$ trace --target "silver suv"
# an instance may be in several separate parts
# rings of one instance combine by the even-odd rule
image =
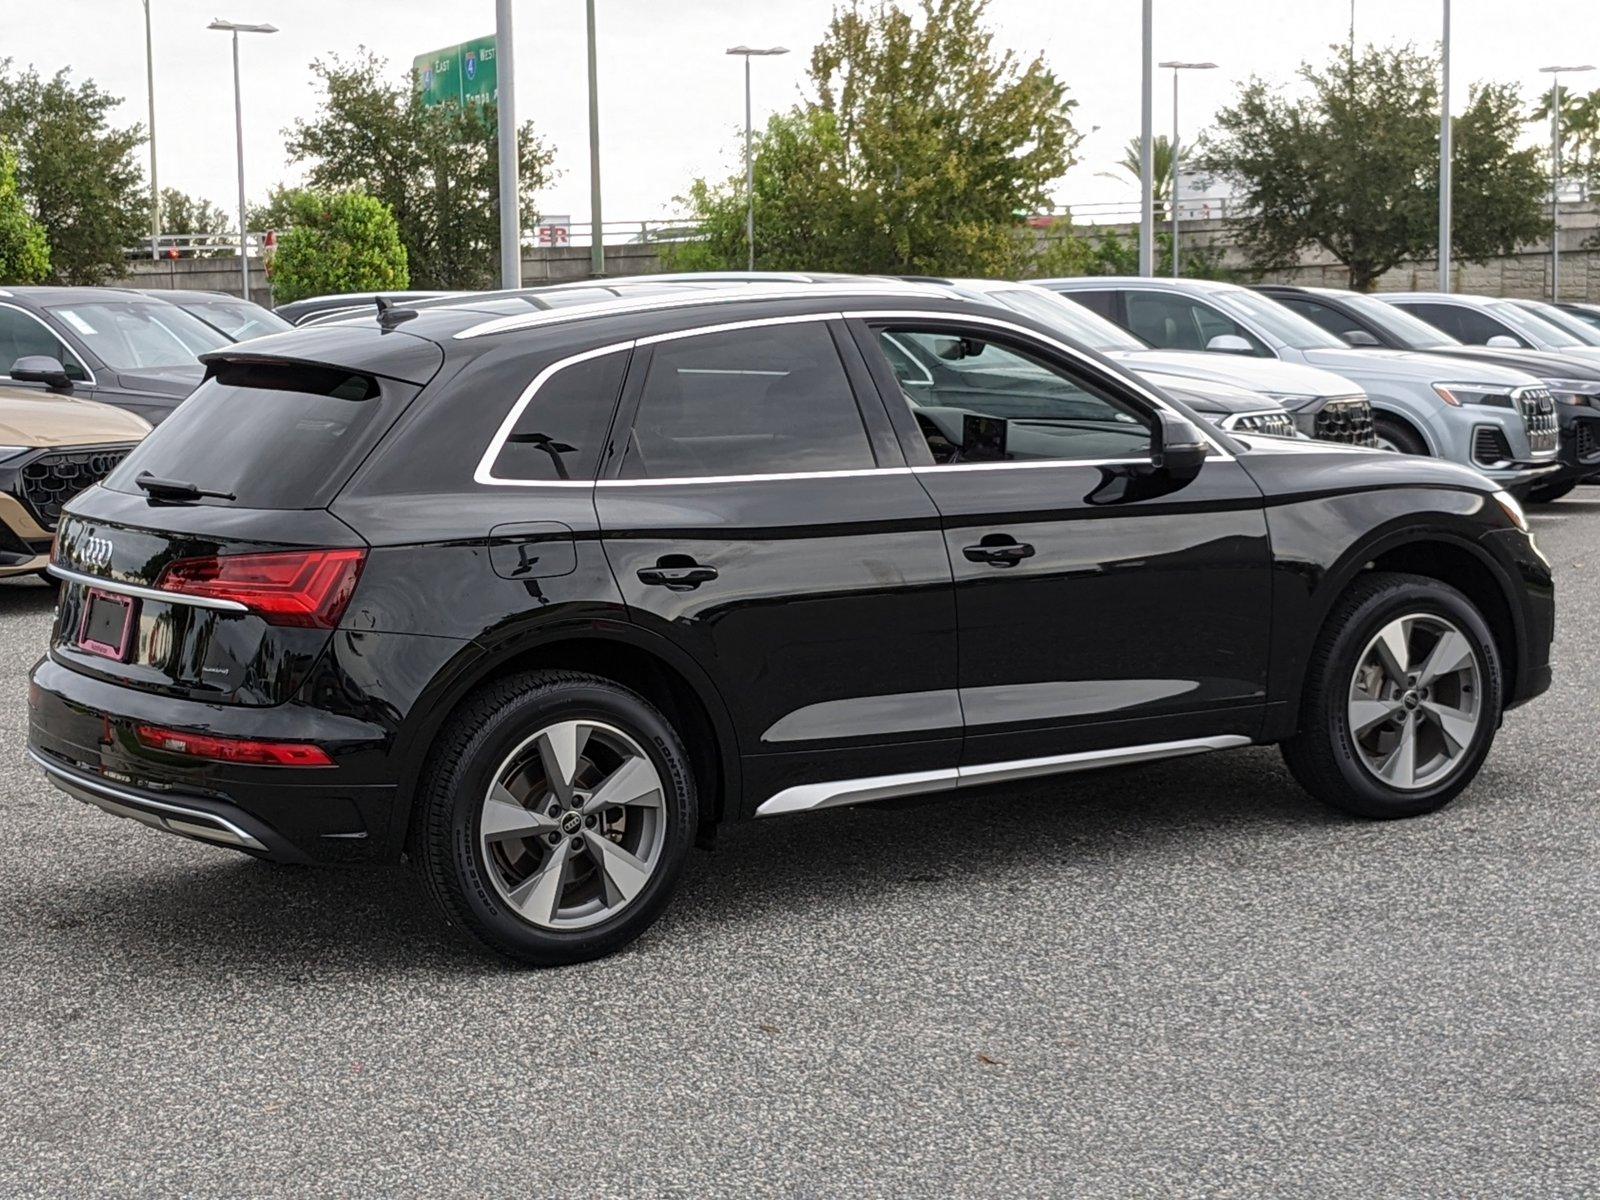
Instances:
[[[1542,478],[1559,469],[1557,423],[1550,391],[1533,375],[1495,365],[1400,351],[1353,350],[1329,333],[1270,298],[1237,285],[1211,281],[1133,277],[1088,277],[1037,281],[1117,323],[1154,346],[1270,358],[1324,368],[1346,377],[1364,390],[1373,409],[1379,444],[1398,451],[1425,454],[1468,464],[1514,493],[1523,494]]]

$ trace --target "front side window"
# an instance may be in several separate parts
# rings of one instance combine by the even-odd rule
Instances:
[[[937,464],[1006,461],[1141,459],[1152,452],[1151,421],[1145,413],[1086,378],[1080,378],[1019,342],[992,339],[987,333],[944,326],[890,326],[877,330],[877,340]]]
[[[672,339],[654,346],[622,465],[623,478],[669,478],[775,474],[872,468],[875,461],[857,403],[830,333],[822,322],[797,322]]]
[[[1156,348],[1204,351],[1214,337],[1224,335],[1243,337],[1257,356],[1270,356],[1263,343],[1238,322],[1209,306],[1178,294],[1135,290],[1127,292],[1125,297],[1129,328],[1137,336]]]
[[[1351,333],[1365,333],[1363,326],[1341,310],[1298,296],[1275,297],[1278,302],[1293,312],[1305,318],[1331,334],[1347,341]]]
[[[1462,305],[1449,304],[1404,302],[1396,306],[1437,327],[1464,344],[1483,345],[1496,336],[1511,337],[1522,347],[1527,348],[1529,343],[1509,328],[1485,314]]]
[[[46,356],[54,358],[62,363],[69,378],[86,381],[87,373],[79,360],[42,321],[18,309],[0,306],[0,375],[8,376],[16,359],[28,356]]]
[[[195,364],[199,355],[232,345],[228,338],[193,315],[171,305],[128,301],[108,301],[51,306],[48,311],[78,336],[108,366],[115,370],[139,370]]]

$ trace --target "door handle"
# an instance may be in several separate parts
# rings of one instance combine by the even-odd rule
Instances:
[[[1032,544],[1018,542],[1007,534],[990,534],[981,539],[979,544],[963,548],[963,554],[967,560],[976,563],[984,563],[1000,567],[1011,567],[1036,554]]]
[[[692,590],[704,583],[718,578],[719,573],[715,567],[698,564],[691,557],[683,555],[668,555],[659,559],[656,565],[639,569],[636,574],[639,580],[646,585],[662,586],[675,591]]]

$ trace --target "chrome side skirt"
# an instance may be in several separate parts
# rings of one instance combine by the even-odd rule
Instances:
[[[1238,735],[1218,735],[1174,741],[910,773],[797,785],[783,790],[763,802],[756,810],[758,817],[850,805],[859,803],[1119,765],[1140,763],[1250,745],[1250,738]]]

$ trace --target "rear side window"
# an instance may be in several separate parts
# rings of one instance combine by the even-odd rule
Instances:
[[[207,379],[106,479],[107,488],[137,494],[136,476],[144,472],[234,496],[233,505],[252,508],[301,509],[324,507],[416,391],[416,387],[344,370],[288,364],[224,364],[214,367]]]
[[[492,471],[494,478],[521,481],[546,481],[593,478],[629,359],[625,353],[612,353],[574,364],[555,373],[541,385],[517,421],[495,460]]]
[[[1527,346],[1526,341],[1497,321],[1473,309],[1453,304],[1399,303],[1398,307],[1447,333],[1464,343],[1482,345],[1495,336],[1512,336],[1520,345]]]
[[[829,331],[820,321],[766,326],[670,340],[655,346],[620,473],[627,478],[718,476],[871,468],[875,461],[856,401]]]

